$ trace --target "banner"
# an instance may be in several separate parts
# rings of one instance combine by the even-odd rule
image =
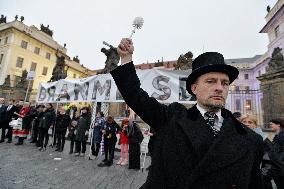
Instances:
[[[78,102],[123,102],[123,98],[118,90],[112,77],[110,74],[101,74],[82,79],[70,79],[60,80],[56,82],[48,83],[41,83],[38,90],[37,101],[38,103],[71,102],[77,101]],[[148,70],[135,70],[141,82],[141,88],[147,92],[149,96],[156,98],[159,102],[164,103],[180,102],[181,103],[195,103],[195,98],[186,91],[186,79],[190,72],[189,71],[175,70],[167,70],[152,69]]]

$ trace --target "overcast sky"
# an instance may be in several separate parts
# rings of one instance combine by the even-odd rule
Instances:
[[[104,40],[113,45],[117,46],[121,38],[130,36],[132,28],[132,23],[135,17],[139,16],[143,17],[145,21],[142,29],[137,31],[133,38],[135,49],[134,60],[136,65],[145,62],[153,62],[163,58],[164,61],[169,60],[176,60],[180,54],[192,51],[195,57],[204,51],[216,51],[220,52],[227,58],[241,58],[252,57],[257,54],[262,54],[266,52],[268,43],[268,38],[266,34],[260,34],[259,32],[265,24],[266,6],[275,4],[276,0],[198,0],[105,0],[0,0],[0,14],[4,14],[9,22],[13,20],[16,14],[25,17],[24,23],[28,25],[34,25],[39,28],[41,23],[45,25],[49,24],[54,33],[53,38],[61,44],[67,43],[67,54],[71,57],[78,55],[81,63],[91,69],[100,69],[104,67],[105,57],[99,50],[105,46],[101,43]]]

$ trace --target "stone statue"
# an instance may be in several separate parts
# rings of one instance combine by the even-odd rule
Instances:
[[[78,56],[74,57],[73,56],[73,61],[79,63],[80,63],[80,61],[78,57]]]
[[[268,5],[266,9],[267,13],[269,13],[271,9],[272,8]]]
[[[19,78],[19,82],[15,85],[16,88],[20,88],[27,89],[28,85],[27,74],[28,74],[27,70],[23,70],[22,72],[22,76]]]
[[[18,15],[16,15],[15,18],[16,21],[18,19]]]
[[[10,75],[6,75],[8,76],[6,77],[4,82],[2,86],[0,87],[7,87],[5,88],[10,87],[11,87],[11,82]]]
[[[110,48],[109,49],[103,48],[102,47],[101,52],[103,52],[107,57],[106,61],[105,62],[105,66],[103,70],[97,73],[99,74],[103,74],[108,73],[117,67],[118,64],[120,59],[119,55],[116,48],[111,45],[109,45]]]
[[[282,51],[282,49],[278,47],[276,47],[273,51],[271,59],[269,63],[268,64],[269,68],[268,66],[268,72],[272,71],[279,70],[279,68],[284,68],[284,59],[283,55],[281,51]]]
[[[193,55],[190,51],[188,52],[184,55],[180,55],[177,61],[177,64],[173,67],[175,67],[175,70],[186,70],[191,69],[192,65],[192,61]]]
[[[61,79],[65,79],[67,76],[67,71],[65,69],[65,57],[63,56],[59,56],[57,51],[56,56],[56,64],[53,69],[52,74],[52,76],[49,82],[52,82],[57,81]]]
[[[20,19],[21,22],[25,21],[24,20],[24,16],[21,16]]]
[[[4,18],[4,15],[1,15],[0,21],[0,25],[2,23],[6,23],[6,15]]]
[[[42,23],[40,26],[41,31],[42,31],[52,37],[53,33],[53,31],[49,29],[49,25],[48,24],[46,28]]]

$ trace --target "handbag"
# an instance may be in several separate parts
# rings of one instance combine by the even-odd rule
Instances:
[[[48,135],[52,135],[53,131],[52,133],[52,128],[49,128],[48,131]]]
[[[10,122],[9,121],[9,126],[13,128],[15,130],[22,130],[22,118],[17,118],[19,119],[13,120]]]

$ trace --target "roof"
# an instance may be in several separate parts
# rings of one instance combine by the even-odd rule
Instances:
[[[253,57],[249,58],[245,58],[229,59],[225,59],[225,63],[228,64],[232,64],[237,63],[235,64],[244,63],[254,63],[262,56],[260,55],[256,55]]]

